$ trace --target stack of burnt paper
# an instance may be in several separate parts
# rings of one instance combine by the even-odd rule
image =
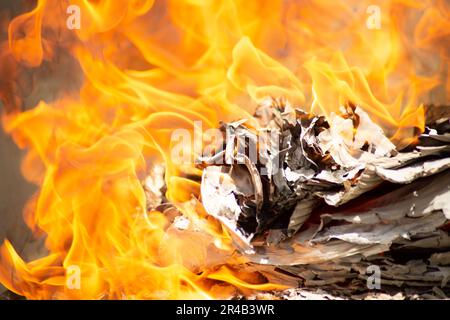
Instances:
[[[380,253],[384,253],[380,265],[384,265],[386,281],[416,283],[421,281],[444,284],[450,274],[444,266],[450,263],[445,251],[450,249],[448,230],[450,215],[450,171],[446,170],[450,167],[450,128],[448,108],[442,107],[437,115],[428,118],[426,130],[412,143],[400,151],[361,107],[349,104],[337,112],[326,117],[309,114],[281,100],[271,100],[267,104],[260,106],[255,113],[261,127],[256,128],[243,120],[221,125],[225,140],[222,147],[216,154],[202,158],[203,174],[201,188],[202,202],[207,212],[228,228],[238,249],[251,263],[276,266],[280,270],[296,275],[309,283],[335,283],[336,279],[348,281],[346,277],[362,279],[362,271],[371,259],[380,259]],[[419,260],[402,269],[396,268],[394,259],[400,256],[409,261]],[[316,266],[314,270],[299,265]]]

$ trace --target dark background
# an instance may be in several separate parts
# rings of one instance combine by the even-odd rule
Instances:
[[[37,258],[45,253],[43,239],[35,240],[23,220],[23,209],[31,195],[37,191],[37,186],[27,183],[20,172],[21,160],[26,151],[18,148],[12,140],[10,136],[5,133],[0,125],[0,244],[6,239],[10,240],[20,255],[26,260]],[[38,68],[26,69],[20,75],[20,93],[23,99],[22,108],[27,109],[35,107],[41,99],[49,103],[57,99],[63,91],[65,95],[79,92],[79,87],[82,81],[82,77],[78,64],[66,53],[56,47],[54,61],[50,64],[44,61]],[[0,44],[7,40],[7,20],[26,12],[35,7],[36,0],[0,0],[0,19],[1,23],[0,38]],[[5,108],[0,99],[0,114],[5,113]],[[0,80],[9,76],[2,74],[0,69]],[[0,284],[0,294],[5,290]]]
[[[35,187],[27,183],[23,178],[20,172],[20,161],[24,152],[17,148],[11,138],[5,134],[2,127],[0,131],[0,243],[6,238],[11,240],[17,247],[18,251],[22,251],[25,245],[30,239],[30,233],[23,221],[22,214],[23,206],[34,191]],[[18,14],[22,6],[21,1],[15,0],[2,0],[0,3],[0,12],[2,18],[14,16]],[[6,34],[6,30],[1,30],[1,36],[0,41],[4,42]],[[2,103],[0,101],[0,113],[4,112]],[[0,284],[0,293],[4,290]],[[0,74],[0,77],[7,76]]]

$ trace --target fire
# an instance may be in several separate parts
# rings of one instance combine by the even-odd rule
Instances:
[[[450,94],[449,66],[450,8],[445,1],[379,1],[380,28],[369,28],[366,23],[371,13],[365,11],[374,1],[231,1],[71,0],[38,0],[34,9],[11,20],[1,59],[6,79],[0,80],[0,95],[8,112],[2,118],[5,131],[11,134],[18,146],[28,150],[22,166],[24,177],[39,186],[39,191],[26,206],[25,221],[38,237],[45,237],[48,256],[25,263],[8,240],[2,245],[0,257],[0,282],[12,291],[31,299],[68,298],[150,299],[207,298],[229,297],[238,292],[279,289],[284,286],[268,282],[259,274],[240,271],[234,267],[245,261],[234,251],[231,238],[218,222],[207,216],[198,200],[200,171],[193,165],[178,166],[170,156],[172,131],[182,128],[193,132],[194,122],[201,121],[204,129],[217,127],[218,122],[250,117],[258,103],[268,96],[285,98],[292,103],[326,115],[350,101],[367,111],[397,146],[406,146],[424,126],[424,103],[440,103]],[[82,73],[82,83],[76,93],[62,90],[54,101],[42,101],[33,108],[23,112],[20,93],[21,70],[53,65],[67,54],[76,66],[66,71],[70,78]],[[142,182],[153,162],[165,165],[166,196],[200,231],[182,231],[172,228],[168,217],[162,212],[147,209]],[[80,30],[69,30],[66,23],[68,5],[76,5],[80,10]],[[74,288],[68,284],[72,265],[80,272],[80,287]],[[197,141],[206,137],[196,136]]]

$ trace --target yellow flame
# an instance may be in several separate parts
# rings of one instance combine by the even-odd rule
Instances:
[[[269,283],[258,274],[247,274],[233,269],[236,258],[230,237],[218,222],[207,216],[199,201],[199,171],[191,165],[179,166],[170,157],[172,131],[183,128],[192,132],[194,121],[202,121],[204,130],[217,126],[219,120],[228,121],[250,116],[259,102],[268,96],[287,98],[294,105],[325,115],[350,101],[364,108],[399,147],[409,143],[424,126],[424,103],[448,99],[450,11],[445,1],[384,1],[379,5],[381,29],[369,29],[366,24],[370,13],[366,12],[372,1],[302,1],[194,0],[144,1],[39,0],[33,10],[13,19],[9,25],[8,53],[0,57],[4,62],[12,56],[17,67],[38,67],[45,61],[52,65],[58,52],[67,52],[79,65],[85,79],[77,95],[63,93],[57,101],[43,102],[25,112],[16,111],[3,115],[3,126],[20,147],[28,150],[22,166],[25,178],[40,186],[39,192],[28,202],[24,219],[37,236],[45,236],[48,256],[25,263],[8,240],[0,249],[0,282],[18,294],[34,299],[63,298],[171,298],[211,298],[234,294],[234,290],[216,290],[214,286],[230,284],[242,291],[280,289],[281,285]],[[142,183],[151,162],[166,164],[167,198],[180,209],[201,232],[171,229],[168,217],[163,212],[147,211]],[[22,97],[9,98],[19,73],[13,72],[0,82],[0,93],[9,111]],[[68,30],[65,21],[68,4],[80,6],[81,30]],[[67,281],[71,265],[81,269],[80,288],[69,288]]]

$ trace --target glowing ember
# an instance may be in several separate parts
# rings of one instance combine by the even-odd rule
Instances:
[[[267,97],[283,97],[315,114],[329,115],[350,101],[361,107],[398,147],[408,145],[424,127],[423,103],[442,103],[450,93],[449,64],[450,9],[445,1],[385,1],[379,8],[381,20],[371,26],[370,1],[203,1],[187,0],[169,1],[133,0],[124,1],[38,0],[34,9],[9,21],[8,40],[1,44],[0,69],[4,78],[0,80],[0,95],[7,109],[2,118],[5,131],[11,134],[18,146],[28,150],[23,166],[23,175],[41,188],[26,207],[25,220],[38,237],[46,237],[47,257],[25,263],[8,240],[0,248],[0,282],[12,291],[31,299],[66,298],[150,298],[228,298],[239,292],[246,294],[255,290],[274,290],[285,286],[270,282],[260,273],[235,267],[247,261],[236,252],[229,234],[218,221],[207,215],[199,200],[201,172],[193,163],[178,165],[171,155],[174,129],[185,129],[194,134],[193,161],[203,149],[194,147],[208,138],[207,134],[196,134],[194,123],[201,122],[204,132],[219,122],[251,117],[257,105]],[[24,101],[20,91],[23,70],[33,71],[42,66],[55,66],[62,55],[68,55],[81,67],[67,70],[68,74],[82,72],[83,82],[76,94],[62,89],[54,101],[44,101],[23,112]],[[172,205],[170,214],[156,206],[149,209],[143,182],[155,183],[156,175],[145,181],[156,165],[164,168],[165,196]],[[72,11],[66,12],[70,4],[79,9],[79,30]],[[180,212],[190,220],[171,223]],[[154,190],[156,195],[161,191],[162,183]]]

